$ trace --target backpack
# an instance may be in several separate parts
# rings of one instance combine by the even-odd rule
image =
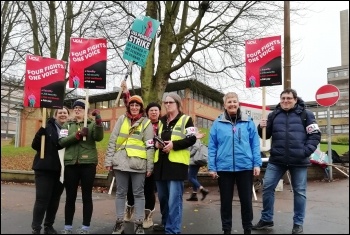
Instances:
[[[208,163],[208,147],[201,142],[200,141],[200,146],[198,150],[197,151],[199,152],[194,155],[193,160],[195,164],[202,167],[202,166],[206,166]]]
[[[307,117],[307,113],[305,108],[300,115],[301,120],[303,125],[306,131]],[[277,114],[277,110],[274,110],[274,111],[272,112],[271,119],[272,124]]]

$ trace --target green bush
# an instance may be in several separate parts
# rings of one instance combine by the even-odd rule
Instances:
[[[338,136],[340,137],[336,137],[336,142],[340,144],[349,144],[349,137],[347,136]]]

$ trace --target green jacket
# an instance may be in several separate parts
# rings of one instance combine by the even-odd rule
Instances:
[[[98,155],[96,145],[96,141],[100,141],[104,138],[104,134],[103,125],[99,126],[92,120],[88,119],[87,123],[88,131],[88,135],[85,142],[82,137],[79,141],[76,137],[75,137],[79,127],[81,130],[83,127],[83,122],[78,123],[75,119],[67,122],[62,126],[61,133],[64,133],[64,131],[68,130],[68,135],[64,137],[60,136],[59,144],[65,148],[64,161],[64,165],[73,165],[77,163],[82,164],[98,164]]]

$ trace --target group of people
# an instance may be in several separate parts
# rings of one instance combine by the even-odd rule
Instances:
[[[270,113],[267,119],[262,118],[257,128],[251,117],[241,111],[238,95],[231,91],[223,97],[224,111],[213,123],[209,133],[208,158],[208,170],[210,175],[218,181],[221,205],[220,214],[224,234],[230,234],[232,229],[232,203],[235,184],[237,189],[241,207],[241,221],[245,234],[250,234],[252,230],[264,229],[273,226],[274,192],[279,181],[287,170],[291,173],[294,201],[293,234],[302,233],[305,214],[308,158],[316,149],[320,141],[321,135],[313,113],[306,109],[306,129],[299,115],[306,107],[294,89],[286,89],[280,95],[280,103],[276,106],[274,118]],[[184,182],[187,178],[193,185],[193,191],[188,201],[198,201],[197,192],[201,192],[203,201],[209,192],[197,181],[199,167],[194,164],[192,159],[204,134],[197,131],[191,117],[183,113],[181,97],[175,93],[167,93],[163,101],[165,115],[161,116],[161,105],[153,102],[145,106],[142,98],[136,95],[130,96],[126,83],[122,81],[123,97],[126,108],[125,114],[119,117],[111,133],[106,154],[105,165],[108,170],[113,171],[116,181],[116,221],[111,234],[124,234],[124,224],[133,218],[135,234],[144,234],[144,229],[152,227],[157,231],[163,231],[167,234],[181,234]],[[68,121],[69,110],[65,108],[56,110],[53,118],[49,119],[46,128],[40,128],[34,138],[32,146],[37,152],[33,163],[36,185],[36,200],[34,206],[32,228],[34,233],[40,233],[41,225],[44,219],[44,233],[51,234],[57,233],[53,225],[64,185],[67,197],[65,208],[65,225],[62,233],[72,233],[73,220],[78,186],[81,182],[83,202],[83,224],[77,233],[88,233],[93,209],[92,198],[92,187],[96,172],[97,158],[96,142],[103,139],[102,119],[98,110],[92,112],[95,120],[89,118],[87,127],[83,127],[84,111],[87,106],[83,100],[76,100],[73,105],[74,119]],[[260,151],[260,138],[264,128],[266,132],[266,138],[272,138],[269,162],[264,176],[263,191],[263,208],[259,222],[253,226],[252,188],[254,176],[259,176],[262,163]],[[161,223],[153,224],[152,216],[155,209],[156,191],[160,205]],[[40,160],[41,136],[45,135],[45,156]],[[64,166],[61,166],[58,152],[64,150]],[[60,182],[61,167],[64,167],[64,184]]]

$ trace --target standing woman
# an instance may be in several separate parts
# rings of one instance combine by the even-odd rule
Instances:
[[[208,150],[209,161],[208,168],[210,174],[213,178],[217,178],[220,192],[222,229],[225,234],[231,234],[232,224],[232,203],[234,192],[234,184],[236,183],[241,206],[241,216],[244,234],[251,234],[253,214],[252,201],[252,195],[253,177],[259,175],[262,162],[260,154],[260,142],[256,126],[251,118],[242,114],[239,105],[238,95],[233,92],[229,92],[223,97],[224,105],[224,111],[214,122],[210,130],[210,134]]]
[[[57,234],[57,231],[53,227],[60,200],[64,187],[60,180],[61,167],[58,152],[62,147],[58,143],[61,126],[68,120],[69,112],[68,108],[64,107],[61,109],[56,109],[54,112],[54,117],[49,118],[45,128],[41,127],[37,132],[32,142],[32,148],[37,151],[33,163],[32,169],[34,170],[35,176],[36,197],[33,212],[32,229],[32,234],[40,234],[44,217],[45,217],[44,226],[44,234]],[[44,134],[45,138],[44,153],[44,158],[40,158],[41,148],[41,138]]]
[[[65,179],[64,184],[66,192],[65,217],[65,225],[62,231],[63,234],[72,234],[73,221],[75,210],[75,205],[79,183],[81,186],[83,206],[83,220],[82,227],[76,231],[77,233],[84,234],[88,234],[93,210],[92,191],[94,181],[96,173],[96,167],[98,163],[98,155],[96,146],[96,142],[103,140],[104,132],[101,117],[98,110],[94,110],[91,115],[95,116],[95,121],[89,118],[87,121],[87,127],[84,127],[84,119],[85,109],[88,109],[88,104],[85,104],[85,100],[79,99],[73,103],[73,120],[66,122],[63,126],[60,135],[59,145],[66,147],[64,157],[65,170],[64,177]],[[85,136],[87,140],[83,140]]]
[[[177,234],[181,233],[182,214],[183,206],[183,200],[184,182],[188,177],[188,167],[190,159],[190,154],[189,147],[193,145],[196,141],[196,129],[193,124],[192,117],[182,114],[182,105],[180,96],[175,93],[168,93],[165,98],[164,102],[166,113],[160,120],[158,133],[166,145],[162,145],[159,141],[155,142],[156,152],[154,162],[154,173],[162,217],[161,224],[153,226],[155,231],[165,230],[165,234]]]
[[[124,233],[124,225],[123,220],[124,216],[126,196],[128,191],[129,180],[131,177],[133,193],[135,204],[134,229],[136,234],[144,234],[143,224],[145,209],[145,203],[144,186],[145,176],[148,177],[152,174],[153,169],[154,147],[153,139],[154,135],[152,126],[150,120],[145,115],[143,99],[139,96],[135,95],[129,98],[126,114],[120,116],[117,121],[110,137],[106,154],[105,165],[108,170],[114,170],[116,182],[116,222],[112,234],[120,234]]]
[[[201,140],[205,135],[204,133],[198,132],[196,135],[196,140],[195,144],[191,146],[190,151],[190,156],[189,173],[188,180],[192,185],[192,192],[191,197],[185,200],[190,201],[198,201],[197,193],[199,188],[202,195],[201,201],[205,199],[209,192],[209,190],[204,188],[199,182],[197,177],[199,170],[201,166],[197,165],[194,161],[195,156],[198,156],[200,153],[201,155],[200,148],[202,144]]]

